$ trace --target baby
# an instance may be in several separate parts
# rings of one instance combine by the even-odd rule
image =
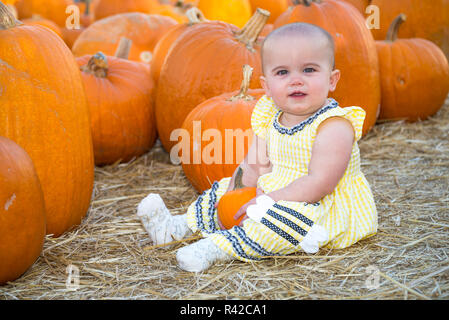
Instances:
[[[199,230],[204,239],[179,249],[176,256],[180,268],[187,271],[198,272],[204,271],[216,262],[237,259],[244,261],[252,261],[274,256],[291,254],[297,252],[316,253],[320,247],[335,248],[345,248],[360,240],[374,235],[377,230],[377,214],[373,196],[368,183],[360,169],[360,155],[357,142],[361,137],[365,111],[358,107],[340,108],[336,101],[328,97],[329,92],[334,91],[340,77],[340,71],[334,68],[334,43],[331,35],[319,27],[304,23],[293,23],[274,30],[265,39],[262,48],[263,75],[260,79],[266,94],[258,101],[253,111],[251,121],[254,137],[247,155],[232,176],[216,182],[190,205],[186,214],[171,216],[158,194],[149,194],[138,206],[138,215],[154,244],[162,244],[181,239]],[[257,187],[257,196],[241,207],[235,215],[235,219],[244,216],[240,224],[228,230],[224,229],[217,215],[217,204],[223,194],[233,189],[237,171],[244,186]]]

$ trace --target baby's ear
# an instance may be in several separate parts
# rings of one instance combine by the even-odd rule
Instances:
[[[261,85],[264,90],[266,95],[269,96],[271,96],[269,88],[267,84],[266,78],[264,76],[260,76],[260,81]]]
[[[341,72],[340,74],[340,70],[336,69],[335,69],[331,72],[330,79],[330,86],[329,91],[334,92],[336,88],[336,86],[340,78]]]

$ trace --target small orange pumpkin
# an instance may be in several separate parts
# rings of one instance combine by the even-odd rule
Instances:
[[[245,187],[243,188],[237,189],[230,191],[223,195],[220,199],[217,207],[219,220],[226,229],[230,229],[234,226],[239,224],[243,218],[243,214],[239,219],[235,220],[234,216],[241,207],[256,196],[256,187]]]
[[[222,178],[231,176],[237,167],[244,159],[252,142],[251,115],[255,105],[264,93],[264,89],[249,89],[252,69],[246,64],[243,68],[243,79],[240,91],[235,91],[231,93],[225,93],[219,96],[206,100],[191,111],[183,123],[182,128],[188,132],[190,140],[188,154],[181,154],[181,161],[184,173],[193,186],[200,192],[210,188],[212,182],[221,180]],[[215,133],[212,137],[211,142],[201,142],[203,136],[206,132]],[[200,123],[200,135],[194,123]],[[200,164],[196,159],[201,158]]]

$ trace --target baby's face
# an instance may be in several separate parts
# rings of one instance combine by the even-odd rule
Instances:
[[[264,47],[264,51],[263,55],[264,63],[264,75],[261,79],[262,85],[266,91],[266,94],[273,99],[277,107],[281,109],[284,113],[296,116],[300,120],[309,116],[321,108],[325,103],[329,92],[334,90],[339,78],[339,70],[332,70],[332,54],[325,39],[306,37],[296,38],[284,36],[279,38],[271,39]]]

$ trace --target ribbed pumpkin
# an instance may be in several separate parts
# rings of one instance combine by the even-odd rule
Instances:
[[[173,130],[180,128],[188,113],[202,102],[208,99],[226,92],[237,91],[241,83],[241,69],[243,64],[248,64],[254,68],[250,88],[261,88],[259,79],[261,72],[260,54],[254,43],[266,22],[268,15],[266,11],[258,10],[245,27],[241,30],[230,24],[217,21],[206,22],[193,25],[181,34],[168,52],[161,70],[157,86],[156,105],[156,116],[157,128],[162,145],[168,152],[176,142],[170,140],[170,136]]]
[[[154,48],[152,57],[151,62],[151,71],[152,79],[157,83],[163,63],[168,52],[171,46],[185,30],[197,23],[203,22],[207,21],[200,10],[194,7],[187,11],[186,15],[188,19],[188,22],[181,24],[177,24],[171,27],[158,42]]]
[[[345,2],[333,0],[320,1],[304,0],[304,4],[299,4],[299,0],[295,0],[296,5],[280,16],[274,25],[275,29],[287,23],[298,22],[312,23],[321,27],[327,31],[333,36],[335,43],[335,67],[341,71],[341,78],[335,91],[330,95],[337,100],[342,107],[349,106],[359,106],[367,112],[363,128],[363,134],[367,133],[374,125],[378,116],[380,104],[380,91],[379,68],[375,42],[360,13],[351,5]]]
[[[43,246],[46,229],[45,207],[44,198],[40,183],[32,161],[25,150],[9,139],[0,136],[0,262],[0,285],[18,278],[32,265],[39,256]]]
[[[106,56],[101,53],[92,56],[88,55],[76,59],[81,69],[91,116],[91,119],[95,164],[100,165],[111,164],[117,161],[127,162],[133,157],[137,157],[148,151],[153,145],[156,139],[156,130],[152,100],[153,83],[148,70],[143,63],[125,60],[131,43],[122,40],[115,56]]]
[[[217,213],[221,223],[226,229],[230,229],[234,226],[239,224],[242,220],[244,216],[242,216],[235,221],[234,216],[241,207],[249,201],[256,196],[256,187],[244,187],[229,191],[220,198],[217,209]]]
[[[288,0],[250,0],[250,4],[253,12],[258,8],[264,9],[270,12],[270,16],[268,22],[268,23],[273,24],[278,17],[278,16],[287,10],[289,6],[290,1]]]
[[[380,29],[372,29],[372,34],[376,40],[384,40],[390,24],[399,14],[404,13],[407,17],[407,23],[398,31],[398,38],[423,38],[431,41],[438,45],[444,52],[449,61],[449,0],[396,0],[392,1],[388,0],[371,0],[370,3],[379,7]]]
[[[63,27],[65,26],[68,15],[66,13],[66,8],[73,4],[72,0],[20,0],[16,3],[16,7],[18,11],[19,17],[21,19],[31,18],[33,14],[37,14],[44,18],[54,21],[58,26]]]
[[[134,12],[149,13],[155,8],[160,5],[157,0],[98,0],[93,7],[94,14],[95,20],[99,20],[110,16],[122,13]]]
[[[59,37],[63,37],[61,29],[57,24],[52,21],[51,20],[42,18],[38,16],[33,16],[32,18],[26,19],[22,19],[22,22],[27,25],[38,25],[43,26],[51,30],[56,33]]]
[[[163,35],[168,31],[170,27],[177,24],[175,20],[167,16],[155,15],[151,15],[135,12],[137,13],[125,13],[112,16],[95,22],[85,29],[75,42],[72,49],[73,54],[77,57],[95,54],[100,51],[107,55],[113,56],[117,47],[121,37],[125,37],[132,40],[133,44],[129,56],[129,60],[147,62],[151,61],[151,54],[156,44]]]
[[[243,27],[251,16],[251,6],[248,0],[198,0],[197,6],[204,14],[207,19],[212,20],[217,20],[233,24],[239,28]]]
[[[251,69],[247,64],[244,68],[244,77],[240,91],[225,94],[206,100],[191,111],[181,127],[189,133],[189,154],[179,154],[181,162],[185,175],[199,193],[209,188],[213,182],[232,175],[236,168],[245,157],[252,142],[251,115],[257,101],[264,93],[263,89],[256,89],[248,90],[251,76]]]
[[[89,207],[93,186],[94,170],[93,153],[89,117],[85,94],[79,70],[73,55],[61,39],[53,32],[41,26],[18,25],[4,5],[0,3],[0,50],[1,54],[0,67],[0,134],[14,141],[27,151],[34,163],[43,189],[47,214],[47,232],[58,236],[71,227],[81,222]]]
[[[399,27],[405,20],[405,15],[401,14],[395,19],[391,25],[385,41],[376,41],[380,65],[382,97],[380,119],[405,119],[409,121],[423,120],[436,113],[442,106],[449,91],[449,67],[447,59],[441,49],[429,40],[417,38],[407,39],[397,39]]]
[[[371,0],[342,0],[344,1],[351,4],[352,5],[363,15],[364,15],[367,7],[371,4]]]

